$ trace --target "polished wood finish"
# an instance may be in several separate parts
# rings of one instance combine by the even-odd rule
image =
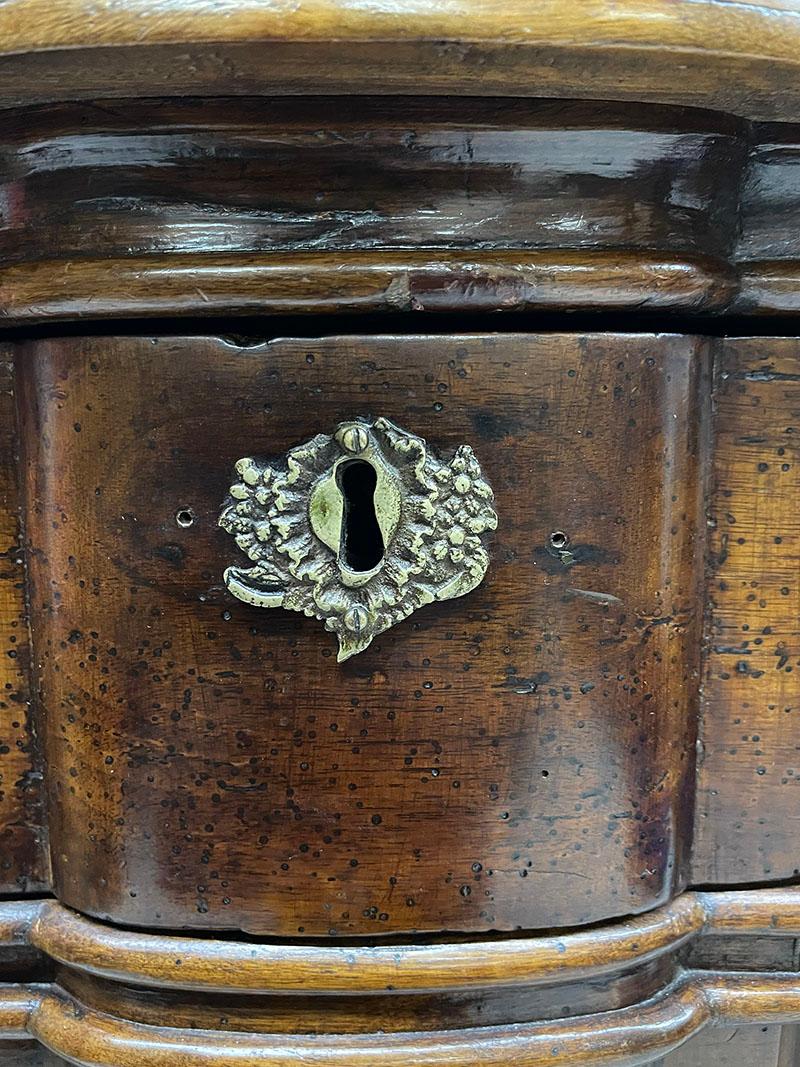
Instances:
[[[783,314],[796,310],[800,247],[796,238],[800,177],[798,128],[790,125],[750,124],[701,110],[539,100],[475,100],[467,112],[454,100],[323,98],[311,100],[174,101],[92,103],[12,111],[1,117],[0,187],[5,203],[0,222],[0,319],[10,325],[69,319],[324,313],[484,312],[544,309],[674,314]]]
[[[564,5],[561,0],[540,0],[533,14],[528,3],[496,0],[454,0],[445,5],[338,2],[334,0],[306,0],[301,4],[254,0],[162,4],[139,0],[119,5],[112,0],[8,0],[0,10],[0,99],[6,106],[28,102],[128,95],[213,95],[320,92],[571,97],[677,103],[732,112],[752,118],[790,120],[800,119],[800,95],[797,91],[798,12],[791,0],[725,2],[721,0],[587,0],[579,5]]]
[[[288,1067],[301,1062],[340,1067],[524,1065],[691,1067],[797,1067],[800,1062],[800,870],[793,828],[800,623],[797,493],[800,128],[798,4],[690,0],[520,4],[459,0],[437,6],[332,0],[182,3],[9,0],[0,6],[0,624],[0,895],[0,1063],[21,1067]],[[225,592],[222,571],[243,558],[216,520],[238,456],[273,456],[355,415],[387,415],[441,449],[472,444],[495,491],[499,521],[485,582],[464,598],[426,606],[341,666],[330,635],[310,618],[245,606]]]
[[[500,987],[505,980],[501,949],[518,954],[523,943],[506,940],[433,946],[397,945],[380,953],[372,946],[317,947],[227,942],[115,931],[80,917],[49,901],[0,905],[0,944],[33,946],[67,964],[52,985],[2,987],[0,1021],[8,1038],[32,1033],[74,1062],[119,1067],[140,1057],[143,1064],[214,1062],[287,1065],[300,1055],[321,1063],[398,1062],[401,1054],[419,1064],[543,1063],[557,1046],[562,1064],[644,1064],[667,1052],[666,1065],[713,1064],[712,1051],[737,1038],[723,1027],[747,1023],[752,1013],[761,1021],[797,1018],[797,976],[778,972],[764,954],[763,943],[792,950],[800,930],[800,890],[687,894],[653,915],[599,929],[526,939],[527,976],[520,968],[515,992]],[[762,1063],[790,1067],[796,1033],[763,1026],[732,1049],[762,1051]],[[695,959],[688,972],[681,969],[690,919],[694,947],[716,940],[715,958],[747,961],[749,971],[722,975]],[[241,979],[259,970],[281,997],[253,996],[265,986],[248,983],[245,999],[219,995],[246,988]],[[560,1022],[530,1022],[550,995],[550,1016],[572,1013]],[[719,1038],[688,1039],[711,1023],[723,1026]],[[496,972],[471,973],[476,961],[495,956]],[[654,951],[661,956],[658,970],[631,971],[631,963],[654,964]],[[353,993],[359,987],[371,991],[369,1011]],[[593,986],[596,999],[593,1015],[584,998]],[[590,986],[576,987],[576,979],[593,976]],[[660,940],[652,942],[654,919],[658,918]],[[328,994],[319,999],[307,995],[314,987]],[[349,973],[352,982],[343,987],[336,978]],[[394,974],[388,972],[391,952],[395,957]],[[755,949],[747,957],[739,944]],[[740,1066],[742,1058],[721,1061]],[[671,928],[671,944],[662,938]]]
[[[637,1006],[559,1021],[447,1031],[353,1035],[326,1034],[323,1042],[315,1035],[230,1033],[134,1023],[95,1010],[58,989],[0,986],[0,1025],[12,1039],[32,1033],[44,1045],[83,1067],[195,1067],[199,1063],[236,1065],[240,1067],[285,1067],[303,1060],[333,1067],[352,1067],[365,1062],[401,1067],[411,1062],[429,1067],[472,1067],[513,1063],[522,1067],[542,1067],[559,1061],[569,1067],[639,1067],[676,1049],[713,1022],[730,1028],[758,1021],[796,1023],[800,1018],[800,983],[796,975],[685,972],[662,995]]]
[[[791,889],[685,893],[653,912],[605,926],[523,938],[494,937],[488,940],[440,940],[420,945],[412,943],[325,945],[299,943],[222,940],[116,929],[88,919],[54,901],[0,902],[0,946],[29,947],[77,972],[149,988],[191,990],[220,993],[279,994],[436,993],[567,982],[624,972],[668,955],[679,959],[679,951],[701,939],[718,941],[717,955],[746,938],[748,948],[762,942],[794,952],[794,940],[800,937],[800,890]],[[737,958],[754,969],[759,959],[751,955]]]
[[[0,317],[9,325],[95,319],[237,315],[269,315],[435,312],[474,313],[564,309],[620,311],[635,307],[640,311],[712,311],[728,306],[738,290],[725,265],[702,257],[665,258],[628,252],[450,252],[408,252],[382,252],[379,258],[367,253],[227,255],[130,257],[114,263],[92,259],[22,263],[0,270]]]
[[[242,930],[286,936],[531,928],[590,922],[655,906],[685,882],[693,774],[699,629],[694,607],[701,577],[704,345],[689,338],[642,336],[508,336],[286,340],[245,349],[215,339],[63,339],[22,347],[17,365],[25,428],[33,626],[50,779],[55,889],[66,904],[119,923]],[[222,490],[239,455],[274,455],[366,410],[381,413],[445,448],[472,441],[504,517],[494,545],[495,567],[469,601],[431,606],[345,665],[335,665],[328,635],[313,621],[243,606],[221,587],[221,573],[239,554],[216,523]],[[564,557],[548,546],[552,531],[565,531],[572,547]],[[531,495],[530,477],[548,480],[548,495]],[[190,530],[175,523],[181,507],[197,516]],[[637,461],[616,447],[625,435]]]
[[[738,188],[747,148],[737,123],[718,115],[667,108],[642,109],[637,118],[620,106],[508,101],[474,102],[467,117],[455,102],[322,99],[294,101],[191,102],[164,101],[38,109],[0,119],[0,137],[9,147],[0,174],[8,205],[0,226],[0,316],[10,322],[74,318],[322,312],[519,311],[534,307],[712,311],[726,307],[736,294],[735,271],[727,260],[735,235]]]

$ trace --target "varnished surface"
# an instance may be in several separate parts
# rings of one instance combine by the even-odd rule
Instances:
[[[738,291],[732,306],[735,311],[746,314],[755,311],[776,314],[796,313],[800,307],[799,269],[800,243],[797,238],[797,219],[800,206],[800,147],[797,127],[792,125],[767,124],[754,129],[740,192],[741,235],[737,244],[736,258],[739,264]]]
[[[373,1063],[388,1067],[405,1067],[410,1062],[428,1067],[474,1067],[512,1062],[520,1067],[540,1067],[557,1062],[574,1067],[638,1067],[670,1053],[711,1024],[731,1027],[752,1024],[796,1023],[800,1018],[800,982],[796,975],[739,973],[727,975],[695,971],[682,974],[665,993],[638,1006],[560,1021],[407,1034],[328,1034],[322,1039],[300,1035],[229,1033],[136,1023],[97,1011],[56,987],[0,986],[0,1029],[10,1040],[32,1035],[52,1051],[84,1067],[195,1067],[199,1064],[256,1067],[286,1067],[299,1061],[344,1067]]]
[[[141,94],[349,92],[529,95],[533,86],[538,95],[667,101],[726,110],[752,117],[797,118],[800,112],[797,90],[798,10],[792,0],[774,0],[768,5],[748,0],[733,4],[718,0],[628,0],[623,5],[597,0],[569,6],[555,0],[538,3],[534,14],[527,3],[501,3],[497,0],[455,0],[445,5],[378,2],[340,3],[335,0],[216,2],[163,4],[142,0],[120,6],[111,0],[12,0],[0,8],[0,38],[4,55],[0,68],[0,99],[7,105],[24,101],[124,95],[133,91]]]
[[[0,1062],[20,1067],[164,1067],[520,1064],[797,1067],[800,909],[795,888],[679,894],[684,885],[796,880],[794,726],[800,608],[796,470],[797,342],[608,336],[333,340],[237,346],[209,339],[82,339],[27,344],[20,355],[36,686],[28,687],[9,367],[2,366],[0,512],[5,690],[0,696],[0,893],[47,887],[36,776],[47,767],[58,894],[86,912],[147,930],[108,925],[54,901],[0,904],[0,980],[0,1044]],[[7,325],[76,319],[335,313],[392,312],[591,311],[712,315],[798,312],[798,127],[749,123],[748,118],[799,119],[797,5],[641,2],[513,7],[465,2],[416,11],[381,4],[217,5],[91,4],[12,0],[0,8],[0,103],[85,99],[0,116],[0,314]],[[472,442],[503,503],[490,580],[472,599],[428,609],[340,672],[316,623],[231,603],[219,577],[237,553],[213,524],[235,458],[252,450],[270,455],[356,413],[388,414],[442,446]],[[34,698],[47,761],[36,760],[18,706]],[[702,672],[704,488],[710,474],[707,614]],[[542,97],[636,98],[637,106],[508,99],[533,92]],[[578,556],[567,563],[546,547],[549,530],[567,529]],[[707,433],[709,355],[716,357],[713,446]],[[703,694],[696,811],[693,794],[698,692]],[[177,509],[194,509],[192,529],[176,527]],[[368,91],[385,100],[323,96]]]
[[[12,0],[3,7],[3,53],[74,47],[150,43],[287,39],[445,40],[452,36],[465,43],[477,40],[514,44],[575,42],[576,46],[635,45],[703,48],[709,53],[732,52],[735,41],[751,55],[759,47],[774,58],[795,59],[791,39],[778,34],[792,31],[797,22],[796,5],[789,0],[773,0],[769,5],[744,0],[734,9],[719,0],[708,0],[694,5],[684,2],[669,7],[659,0],[640,0],[615,7],[602,0],[595,0],[571,11],[553,0],[541,2],[535,21],[523,4],[503,4],[496,0],[460,0],[438,9],[417,4],[343,3],[339,0],[308,0],[302,5],[289,6],[272,0],[262,3],[246,0],[176,4],[170,9],[146,0],[130,0],[122,10],[108,0],[90,4],[83,0]],[[755,38],[738,36],[743,31],[756,32]]]
[[[761,314],[791,313],[798,309],[800,172],[797,125],[750,124],[713,112],[683,108],[540,100],[416,98],[399,100],[333,98],[94,102],[7,112],[0,119],[0,189],[4,202],[0,225],[0,321],[11,324],[83,318],[381,312],[568,310]]]
[[[76,972],[148,987],[228,993],[332,994],[461,992],[571,982],[635,970],[665,955],[675,958],[690,943],[695,965],[727,964],[730,969],[794,969],[795,942],[800,936],[800,889],[686,893],[646,915],[584,931],[570,931],[536,937],[406,943],[337,946],[299,943],[236,941],[122,930],[85,918],[53,901],[0,903],[0,946],[33,949]],[[715,946],[712,954],[702,952],[703,941]]]
[[[681,310],[714,311],[726,307],[737,291],[734,277],[725,263],[702,257],[661,258],[647,253],[582,251],[491,253],[466,251],[357,253],[170,256],[127,257],[114,262],[92,259],[22,263],[0,269],[0,318],[10,325],[31,325],[37,322],[126,318],[318,313],[487,312],[553,309],[666,311]]]
[[[44,342],[23,349],[18,365],[26,422],[33,627],[43,701],[57,893],[77,909],[136,925],[241,929],[290,936],[450,929],[479,930],[578,924],[653,907],[683,883],[689,834],[697,683],[700,477],[704,345],[684,337],[508,336],[479,338],[379,338],[278,342],[245,350],[211,339],[93,339]],[[366,410],[388,416],[443,449],[469,440],[495,490],[501,518],[489,576],[468,600],[430,607],[342,667],[335,665],[329,636],[314,621],[243,606],[222,590],[221,573],[238,553],[215,523],[234,459],[252,452],[270,456]],[[552,530],[567,531],[575,562],[565,564],[546,547]],[[174,522],[179,508],[192,507],[198,520],[186,531]]]
[[[800,491],[800,343],[792,338],[741,339],[720,342],[715,385],[715,441],[711,509],[709,637],[705,676],[698,803],[692,873],[694,883],[739,883],[797,877],[799,870],[796,818],[800,773],[797,756],[800,679],[800,523],[797,504]]]
[[[735,239],[738,187],[747,148],[739,125],[719,115],[668,108],[623,109],[618,106],[500,100],[462,103],[432,99],[351,101],[342,98],[292,101],[121,102],[112,107],[97,103],[8,114],[0,123],[0,140],[7,146],[0,168],[5,205],[0,228],[0,316],[11,323],[52,318],[239,313],[496,310],[556,307],[721,310],[735,295],[735,275],[727,260]]]
[[[43,108],[0,114],[0,134],[5,150],[0,167],[8,198],[0,230],[0,249],[5,264],[58,256],[65,259],[100,252],[105,257],[174,252],[194,254],[456,249],[505,250],[587,248],[650,250],[709,257],[726,253],[735,236],[724,224],[734,210],[746,148],[742,125],[719,114],[685,109],[502,99],[464,102],[418,98],[404,100],[329,98],[290,100],[126,101]],[[680,175],[680,197],[670,183]]]
[[[18,893],[40,889],[47,885],[47,864],[42,832],[41,775],[32,744],[29,719],[29,644],[25,606],[24,573],[20,535],[20,504],[16,465],[15,416],[10,348],[0,345],[0,893]]]
[[[482,988],[468,956],[463,956],[461,987],[438,988],[432,978],[446,976],[457,954],[479,949],[487,962],[497,947],[508,946],[513,958],[516,942],[505,940],[429,947],[395,945],[398,983],[369,989],[369,974],[379,975],[381,951],[371,946],[327,948],[328,964],[321,961],[318,948],[133,934],[82,920],[50,901],[0,905],[0,946],[37,946],[67,962],[51,983],[0,987],[0,1058],[8,1040],[17,1051],[28,1033],[73,1062],[110,1067],[238,1063],[287,1065],[298,1061],[340,1065],[420,1063],[425,1065],[544,1064],[549,1056],[572,1067],[603,1063],[616,1066],[663,1062],[665,1067],[706,1067],[719,1062],[741,1067],[749,1054],[760,1067],[794,1067],[797,1030],[773,1025],[800,1018],[800,988],[794,963],[800,923],[800,889],[689,894],[665,908],[659,916],[663,931],[673,922],[674,942],[660,945],[661,960],[651,956],[651,916],[582,932],[526,939],[530,973],[513,989],[502,986],[506,974],[501,961]],[[282,995],[265,998],[252,984],[245,998],[218,994],[247,970],[246,952]],[[333,974],[333,956],[340,955],[339,975],[352,968],[353,987],[327,984],[323,997],[308,996],[312,987],[296,981],[305,962],[308,976]],[[679,968],[687,947],[679,928],[687,915],[694,925],[690,970]],[[696,949],[714,943],[713,961],[727,963],[729,974],[718,971]],[[97,949],[114,965],[101,979]],[[404,986],[403,973],[417,975],[418,993]],[[564,964],[560,974],[551,965],[560,942]]]
[[[82,917],[56,903],[30,904],[26,908],[27,923],[20,925],[18,915],[0,905],[0,932],[10,925],[10,934],[71,968],[103,977],[157,987],[235,992],[328,994],[383,992],[388,989],[409,992],[463,991],[484,988],[506,988],[560,981],[575,981],[641,966],[680,947],[714,925],[712,907],[689,893],[648,915],[599,930],[566,933],[556,936],[416,945],[394,943],[388,946],[342,947],[294,944],[254,944],[115,930]]]
[[[231,996],[198,991],[151,989],[98,979],[59,968],[55,978],[58,986],[71,996],[99,1012],[149,1026],[218,1031],[223,1039],[239,1032],[251,1035],[299,1035],[325,1044],[331,1036],[390,1034],[401,1036],[420,1033],[448,1032],[458,1039],[476,1027],[523,1025],[629,1008],[660,994],[673,983],[678,969],[673,959],[665,957],[641,967],[586,981],[475,988],[454,993],[399,993],[334,995],[296,994]]]

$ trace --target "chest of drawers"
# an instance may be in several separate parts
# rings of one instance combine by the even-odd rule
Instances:
[[[796,823],[800,736],[800,523],[798,519],[800,120],[796,88],[797,11],[746,4],[590,5],[582,12],[467,3],[433,12],[389,5],[81,5],[20,0],[0,8],[0,470],[2,685],[0,715],[0,1064],[111,1067],[557,1065],[788,1067],[800,1062],[800,851]]]

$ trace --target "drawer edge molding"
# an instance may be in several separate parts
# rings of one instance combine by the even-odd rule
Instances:
[[[191,936],[166,935],[119,929],[84,917],[52,900],[23,903],[0,902],[0,945],[28,945],[72,969],[108,979],[161,988],[226,993],[333,994],[399,992],[434,992],[522,986],[575,980],[619,971],[649,962],[707,934],[786,937],[800,936],[800,888],[686,893],[662,907],[632,919],[595,928],[545,936],[445,943],[351,946],[225,940]]]
[[[707,1026],[797,1022],[800,1018],[800,978],[795,974],[722,973],[688,971],[654,998],[630,1007],[556,1021],[425,1032],[309,1035],[259,1034],[160,1027],[133,1022],[93,1010],[54,986],[0,986],[0,1038],[11,1040],[27,1034],[58,1055],[85,1067],[193,1067],[199,1064],[251,1067],[288,1067],[299,1062],[344,1067],[372,1064],[382,1067],[404,1067],[411,1062],[429,1067],[459,1067],[513,1063],[519,1067],[543,1067],[554,1062],[572,1067],[637,1067],[673,1050]]]
[[[88,92],[111,97],[127,92],[297,93],[335,88],[348,92],[402,93],[421,89],[428,94],[522,93],[665,100],[727,109],[751,117],[793,117],[798,111],[795,80],[799,18],[788,4],[723,3],[718,0],[640,0],[614,5],[605,0],[568,9],[554,1],[539,5],[533,21],[525,4],[499,5],[466,0],[442,6],[416,4],[406,16],[392,4],[347,4],[318,0],[298,6],[275,3],[196,4],[188,21],[181,7],[136,1],[121,9],[109,0],[87,6],[76,0],[14,0],[4,4],[0,18],[2,103],[71,98]]]
[[[687,311],[711,312],[725,309],[736,294],[735,269],[715,257],[671,256],[662,252],[521,250],[491,252],[414,250],[370,252],[229,254],[207,253],[200,257],[176,253],[125,257],[24,262],[0,268],[0,324],[10,325],[57,320],[224,315],[441,312],[452,313],[520,312],[532,309]]]

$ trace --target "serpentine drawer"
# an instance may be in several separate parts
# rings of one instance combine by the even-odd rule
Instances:
[[[798,1067],[800,1060],[800,867],[797,842],[799,625],[800,219],[796,4],[685,0],[522,5],[456,0],[444,5],[311,0],[300,3],[4,0],[0,17],[0,1065],[12,1067],[547,1067]]]
[[[708,343],[676,335],[512,335],[292,338],[246,348],[216,338],[86,338],[31,343],[19,353],[32,587],[31,616],[44,721],[55,884],[60,900],[84,912],[121,924],[235,930],[289,937],[529,929],[585,924],[653,908],[686,884],[692,807],[702,567],[702,485],[706,440]],[[484,530],[489,572],[464,596],[423,605],[340,664],[336,639],[315,618],[241,603],[222,583],[227,568],[253,566],[218,519],[240,457],[280,455],[349,419],[383,418],[425,439],[431,457],[469,445],[494,493],[496,528]],[[280,513],[317,546],[306,571],[332,555],[308,526],[309,498],[300,487],[324,481],[318,454],[295,452],[292,500]],[[404,485],[400,510],[415,521],[413,492],[444,519],[440,550],[472,555],[482,547],[449,535],[468,526],[470,496],[452,492],[461,512]],[[376,551],[385,575],[407,556],[396,590],[424,580],[400,525]],[[359,598],[359,588],[318,589],[300,576],[317,597]],[[350,522],[369,526],[371,501]]]

